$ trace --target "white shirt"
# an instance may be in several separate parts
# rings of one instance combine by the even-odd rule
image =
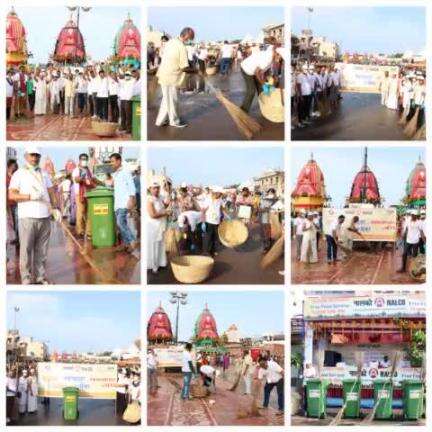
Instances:
[[[7,395],[8,396],[14,396],[16,395],[17,387],[17,382],[16,378],[13,378],[7,377],[6,381]]]
[[[156,357],[153,353],[149,353],[148,355],[147,353],[147,365],[148,369],[156,369],[157,365],[157,362]]]
[[[8,80],[6,80],[6,97],[13,97],[14,86],[10,84]]]
[[[115,81],[113,78],[109,77],[108,79],[108,83],[109,95],[112,96],[118,95],[119,87],[119,82]]]
[[[338,221],[336,218],[329,226],[328,224],[326,228],[324,231],[325,235],[333,236],[333,231],[338,231],[339,227]]]
[[[205,213],[205,221],[209,223],[218,225],[221,221],[221,209],[223,205],[222,200],[220,199],[214,200],[210,197],[207,197],[203,203],[203,207],[207,209]]]
[[[270,360],[266,363],[268,364],[267,369],[260,368],[259,370],[258,377],[260,380],[264,378],[266,378],[267,383],[276,383],[280,381],[282,377],[282,373],[283,369],[275,362],[272,360]]]
[[[301,93],[302,96],[307,96],[311,94],[312,92],[310,81],[307,75],[303,73],[300,73],[297,77],[296,83],[300,85]]]
[[[233,48],[232,46],[228,44],[224,44],[222,47],[221,53],[221,57],[224,58],[232,58],[233,56]]]
[[[96,88],[97,97],[102,98],[107,98],[109,93],[108,84],[108,80],[105,76],[104,78],[99,78],[97,89]]]
[[[416,244],[419,242],[421,235],[421,231],[423,223],[419,220],[414,221],[410,220],[406,224],[404,228],[404,233],[406,229],[407,235],[406,240],[408,244]]]
[[[43,201],[32,201],[18,202],[18,219],[33,218],[37,219],[50,217],[50,198],[47,189],[52,187],[52,183],[47,173],[39,169],[38,171],[34,171],[26,166],[27,167],[20,168],[13,174],[9,186],[9,190],[13,189],[17,190],[19,194],[29,194],[37,192],[41,192]]]
[[[303,235],[303,228],[305,219],[300,217],[296,217],[294,221],[294,223],[296,231],[296,235],[300,236]]]
[[[207,376],[211,378],[213,377],[215,370],[212,366],[208,365],[202,365],[200,368],[200,373],[202,373]]]
[[[131,78],[127,80],[123,79],[119,81],[119,96],[120,100],[131,100],[134,95],[134,91],[136,83],[136,79]]]
[[[273,56],[273,47],[269,47],[266,51],[260,51],[253,53],[248,57],[242,61],[241,66],[242,70],[248,75],[253,76],[258,68],[264,71],[269,70],[272,64]]]
[[[190,370],[189,362],[192,362],[192,356],[190,352],[185,350],[183,351],[182,360],[182,372],[192,372],[191,368]]]
[[[69,193],[71,188],[71,180],[67,179],[64,179],[60,186],[62,192],[65,193]]]
[[[97,77],[92,77],[94,78],[90,78],[88,85],[88,92],[89,94],[96,93],[98,88],[98,84],[99,78]]]
[[[199,50],[199,53],[198,58],[203,61],[207,59],[208,55],[208,50],[205,48],[203,48]]]

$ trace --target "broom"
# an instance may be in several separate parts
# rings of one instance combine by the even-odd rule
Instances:
[[[415,134],[417,130],[417,125],[419,113],[419,107],[417,107],[417,108],[414,115],[410,121],[407,124],[403,132],[408,138],[412,138]]]
[[[407,124],[407,120],[406,118],[409,112],[409,105],[407,105],[404,109],[398,122],[398,126],[399,125],[405,126]]]
[[[207,81],[206,82],[207,86],[212,90],[215,96],[219,101],[223,105],[241,133],[248,139],[252,139],[254,135],[261,131],[262,129],[261,125],[255,120],[251,117],[239,107],[224,96],[220,90],[216,89]]]
[[[269,251],[264,256],[261,260],[260,265],[261,268],[264,269],[268,267],[279,258],[283,254],[284,250],[284,236],[281,236],[275,243]]]
[[[158,86],[158,81],[156,77],[154,76],[148,76],[147,91],[147,100],[149,105],[153,104],[156,98]]]
[[[330,422],[329,426],[335,426],[339,424],[342,418],[348,403],[348,397],[346,397],[346,399],[342,407],[337,414],[334,419]],[[355,356],[357,367],[357,380],[361,379],[360,378],[363,365],[363,352],[357,352],[356,351]],[[349,393],[353,391],[357,381],[355,381],[352,386]]]
[[[365,418],[362,423],[370,424],[374,419],[379,404],[382,398],[378,398],[374,405],[373,409],[372,410]],[[391,373],[390,383],[394,382],[393,381],[393,377],[396,366],[396,365],[398,358],[398,354],[397,351],[394,357]],[[383,388],[384,389],[386,385],[386,383],[384,383]]]

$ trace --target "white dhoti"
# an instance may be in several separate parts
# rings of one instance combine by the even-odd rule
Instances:
[[[155,123],[158,127],[168,121],[170,125],[175,125],[180,123],[178,112],[178,88],[173,85],[161,85],[162,97],[158,115]]]
[[[37,384],[36,380],[33,380],[30,385],[30,390],[28,394],[28,405],[27,405],[29,413],[36,412],[38,407],[37,406],[37,390],[38,392]]]
[[[389,86],[388,97],[386,106],[390,109],[395,110],[398,108],[398,85],[397,80],[395,80],[391,82]]]
[[[301,262],[310,263],[314,263],[318,262],[317,249],[316,234],[316,230],[303,231],[303,235],[301,249]]]
[[[149,216],[147,223],[147,269],[156,271],[161,267],[166,267],[167,263],[167,259],[164,239],[167,223],[165,217],[161,218],[153,218]],[[148,199],[153,205],[156,212],[160,212],[164,207],[163,201],[160,198],[150,197]]]
[[[45,115],[47,110],[47,87],[45,82],[37,82],[36,86],[35,97],[35,107],[34,109],[35,115]]]

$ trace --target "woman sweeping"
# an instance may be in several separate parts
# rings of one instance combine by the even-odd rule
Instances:
[[[164,236],[167,225],[167,216],[169,216],[171,212],[166,206],[160,196],[160,187],[158,183],[154,182],[150,187],[150,195],[148,196],[147,207],[148,214],[147,229],[148,234],[147,267],[148,270],[152,270],[153,273],[157,273],[160,267],[167,267],[167,260],[164,241]]]

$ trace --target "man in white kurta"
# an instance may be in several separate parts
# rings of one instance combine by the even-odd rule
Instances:
[[[185,72],[189,67],[188,55],[185,43],[190,40],[194,40],[194,31],[190,28],[184,28],[178,38],[174,38],[168,41],[165,46],[161,62],[157,74],[162,94],[162,98],[157,118],[155,122],[156,126],[163,126],[168,124],[173,127],[186,127],[185,123],[181,122],[178,111],[178,88],[183,84],[185,77]]]
[[[36,374],[34,369],[30,369],[30,375],[28,379],[28,403],[27,407],[28,413],[35,413],[37,410],[37,394],[38,390],[37,379]]]
[[[317,238],[316,233],[317,231],[314,223],[313,222],[314,213],[308,213],[307,218],[304,223],[303,228],[303,233],[301,249],[301,262],[308,263],[314,263],[318,262],[317,251]]]
[[[35,115],[45,115],[47,108],[47,85],[45,75],[41,74],[37,79],[36,83],[35,100],[35,110],[34,108]]]
[[[28,392],[28,374],[27,370],[23,370],[21,376],[18,381],[18,391],[19,395],[18,402],[18,410],[20,414],[24,414],[27,412]]]
[[[385,70],[384,75],[384,76],[380,83],[381,100],[381,104],[385,106],[387,104],[389,88],[389,80],[390,82],[389,76],[389,72]]]
[[[390,80],[389,85],[388,95],[387,106],[388,108],[393,110],[397,110],[398,106],[398,79],[396,74],[393,74]]]

